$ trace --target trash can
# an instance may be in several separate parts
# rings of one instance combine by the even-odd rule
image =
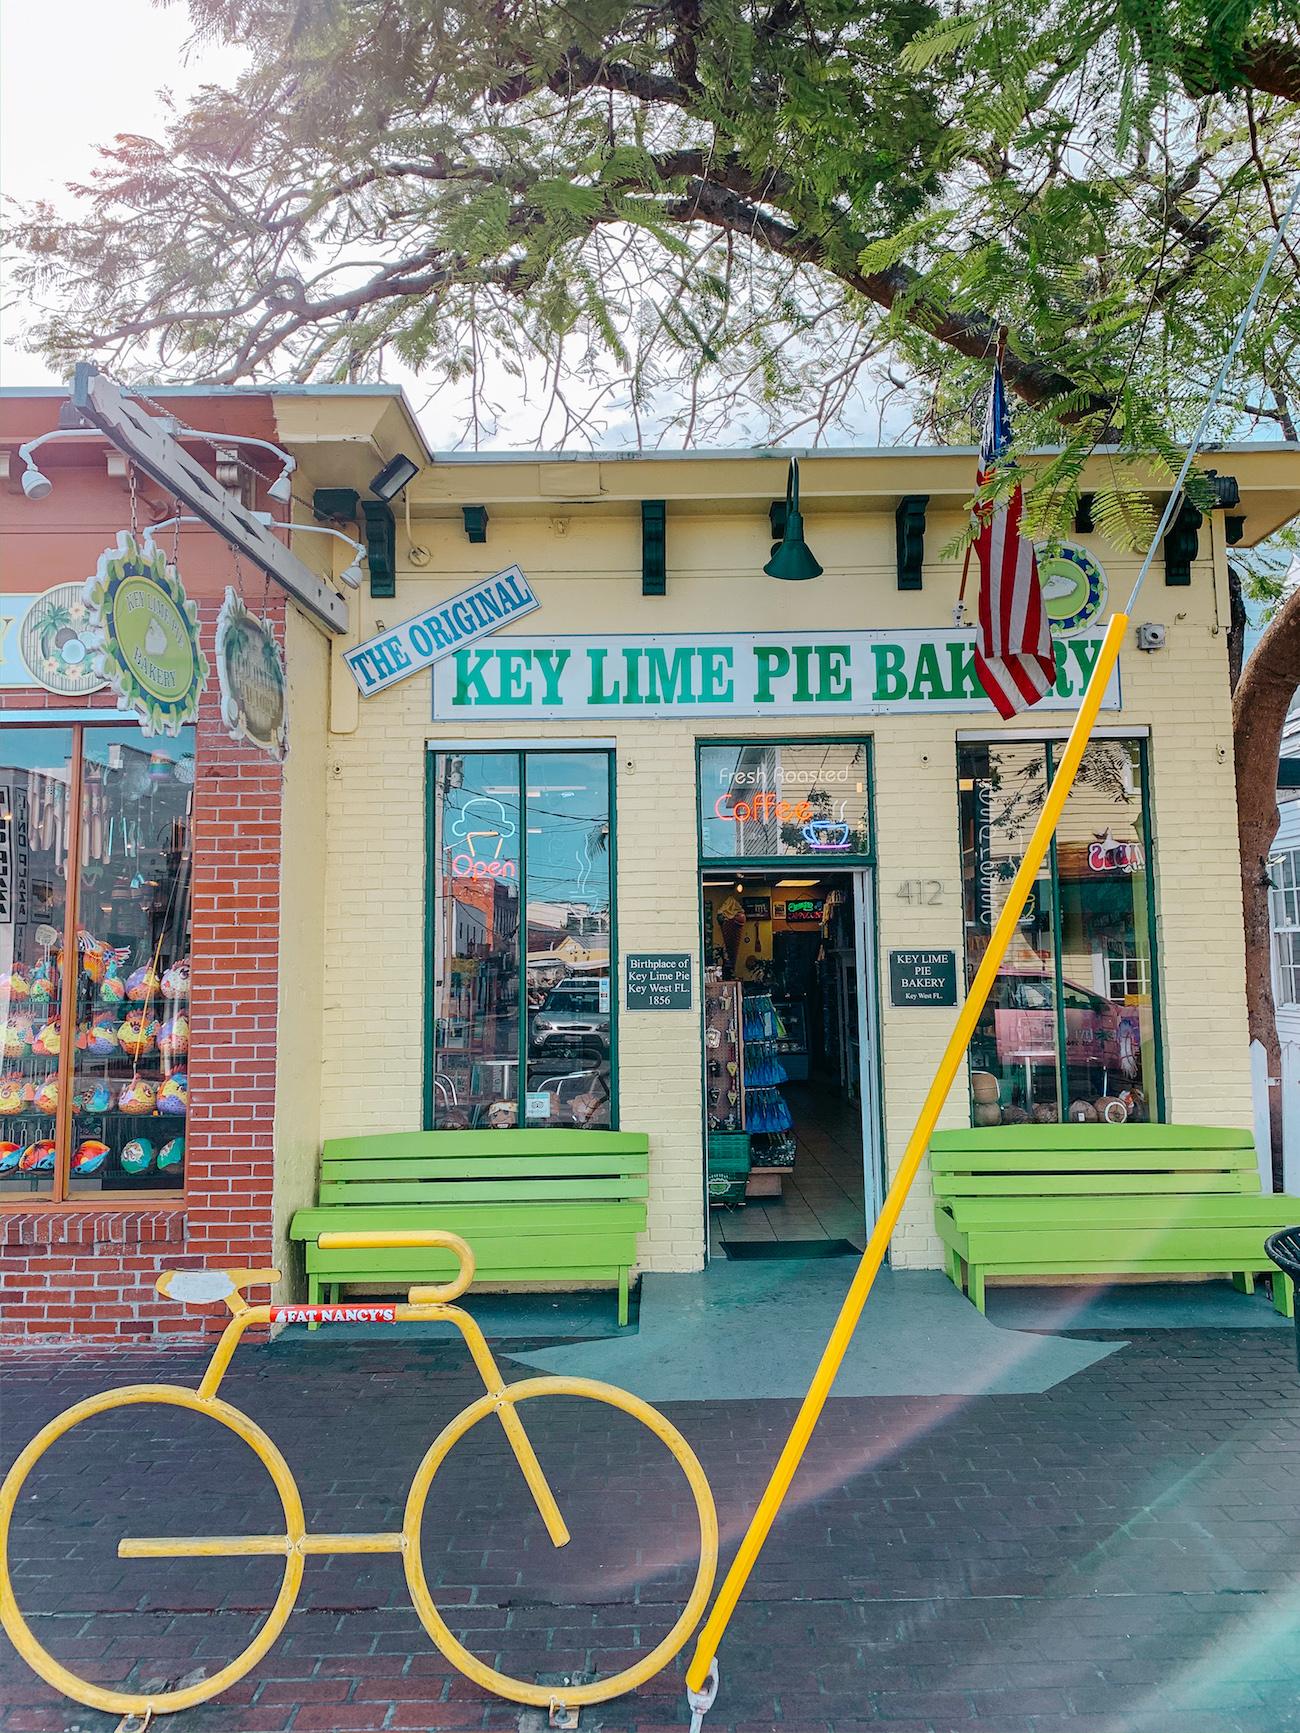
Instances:
[[[1278,1268],[1296,1284],[1300,1284],[1300,1226],[1283,1229],[1268,1237],[1265,1242],[1265,1249],[1269,1257]],[[1300,1370],[1300,1304],[1295,1309],[1297,1364]]]

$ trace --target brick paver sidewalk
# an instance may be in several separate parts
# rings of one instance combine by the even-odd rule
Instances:
[[[834,1400],[724,1648],[722,1691],[707,1733],[763,1729],[953,1733],[1277,1733],[1300,1728],[1300,1393],[1289,1331],[1153,1331],[1043,1396]],[[424,1533],[427,1570],[452,1629],[479,1654],[516,1673],[611,1670],[657,1640],[684,1594],[689,1500],[652,1439],[592,1404],[524,1411],[575,1534],[570,1549],[551,1550],[493,1426],[459,1448],[435,1485]],[[116,1560],[119,1534],[273,1528],[273,1498],[232,1444],[211,1445],[211,1422],[134,1409],[61,1446],[22,1512],[15,1540],[16,1582],[47,1643],[69,1663],[104,1680],[178,1679],[223,1665],[253,1630],[278,1573],[272,1560],[150,1563]],[[309,1558],[298,1612],[256,1672],[219,1702],[165,1722],[176,1733],[366,1733],[379,1729],[518,1728],[521,1710],[485,1701],[432,1650],[410,1608],[396,1558]],[[376,1345],[323,1343],[242,1350],[223,1392],[269,1429],[299,1478],[313,1529],[396,1528],[406,1483],[433,1432],[477,1391],[458,1348],[389,1341]],[[717,1495],[729,1554],[793,1413],[790,1402],[698,1402],[669,1409],[701,1455]],[[13,1356],[4,1383],[4,1461],[58,1408],[111,1383],[196,1380],[202,1362],[178,1352],[143,1357]],[[108,1733],[116,1719],[59,1702],[0,1641],[3,1733]],[[644,1732],[685,1722],[680,1662],[635,1698],[584,1712],[583,1728]]]

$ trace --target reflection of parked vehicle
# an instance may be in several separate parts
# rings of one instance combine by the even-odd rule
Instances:
[[[610,1018],[608,1010],[600,1010],[601,989],[599,980],[570,977],[550,990],[532,1020],[530,1053],[533,1058],[560,1051],[589,1053],[601,1058],[608,1058],[610,1039]]]
[[[996,979],[981,1021],[986,1061],[995,1060],[1000,1067],[1014,1067],[1028,1056],[1055,1050],[1056,1043],[1055,982],[1051,976],[1007,973]],[[1120,1025],[1137,1022],[1134,1014],[1110,1000],[1067,980],[1063,984],[1067,1066],[1096,1066],[1120,1075],[1124,1070],[1122,1059],[1128,1030]],[[993,1021],[991,1053],[988,1022],[990,1011]]]

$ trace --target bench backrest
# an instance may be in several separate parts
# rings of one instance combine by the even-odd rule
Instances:
[[[646,1199],[648,1192],[648,1135],[641,1133],[556,1129],[405,1132],[328,1140],[322,1148],[320,1204],[424,1204]]]
[[[1011,1126],[935,1133],[929,1155],[935,1195],[939,1198],[1176,1193],[1257,1193],[1260,1185],[1253,1133],[1232,1128],[1161,1125],[1056,1124]]]

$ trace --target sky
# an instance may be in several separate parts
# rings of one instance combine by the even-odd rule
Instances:
[[[165,112],[157,91],[167,87],[181,100],[201,82],[229,79],[239,68],[238,53],[210,47],[186,53],[190,22],[184,4],[154,5],[151,0],[0,0],[0,189],[7,199],[49,198],[62,207],[72,206],[63,185],[87,177],[95,162],[95,148],[121,130],[152,134],[162,129]],[[12,339],[15,309],[3,313],[3,339],[0,343],[0,384],[18,386],[61,383],[43,360],[22,350]]]
[[[240,70],[241,52],[207,44],[187,49],[191,23],[184,0],[45,0],[0,0],[0,191],[8,201],[47,198],[66,211],[76,207],[65,183],[88,179],[96,161],[96,148],[123,130],[159,137],[168,116],[157,92],[165,87],[180,104],[203,82],[229,82]],[[548,395],[540,379],[522,396],[518,382],[488,361],[485,395],[505,410],[486,433],[485,446],[555,445],[556,434],[543,415]],[[468,442],[469,386],[436,386],[389,361],[388,378],[402,385],[434,448]],[[21,344],[22,307],[9,305],[8,283],[0,300],[0,384],[15,387],[62,383],[58,374]],[[864,404],[858,426],[832,440],[873,443],[906,437],[907,420],[900,408],[887,412],[883,425],[876,412]],[[610,449],[635,444],[634,423],[626,411],[614,405],[593,442]],[[760,443],[760,428],[737,424],[724,444]],[[58,53],[59,44],[75,45],[75,53]],[[51,37],[51,20],[57,20],[57,39]]]

